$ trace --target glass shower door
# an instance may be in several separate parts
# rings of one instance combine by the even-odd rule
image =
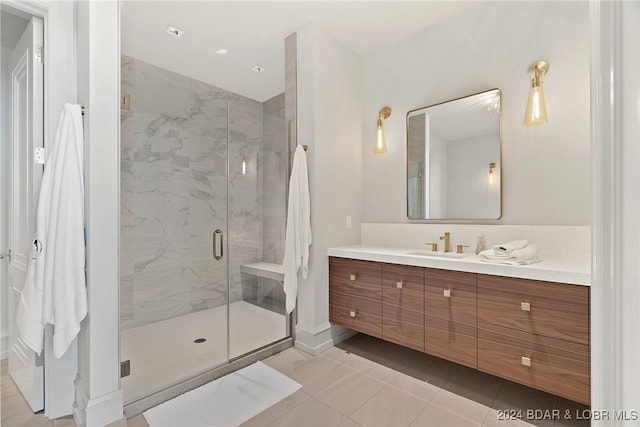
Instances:
[[[228,186],[228,102],[210,93],[198,82],[136,59],[122,56],[122,94],[131,96],[131,110],[121,110],[121,358],[123,365],[122,386],[125,404],[140,399],[228,362],[228,269],[227,260]]]

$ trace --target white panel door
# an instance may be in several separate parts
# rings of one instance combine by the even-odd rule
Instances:
[[[9,373],[34,412],[44,409],[44,369],[42,355],[38,356],[24,344],[18,335],[15,323],[15,315],[18,300],[24,285],[28,259],[31,255],[32,241],[35,229],[35,216],[38,196],[43,170],[42,165],[34,163],[34,148],[43,146],[43,76],[44,72],[42,60],[43,44],[43,22],[38,18],[32,18],[16,47],[10,55],[8,64],[11,75],[11,174],[9,194],[9,246],[12,251],[9,269],[9,330],[10,336]]]

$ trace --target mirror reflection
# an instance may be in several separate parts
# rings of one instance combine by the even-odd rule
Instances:
[[[501,217],[501,93],[499,88],[410,111],[407,115],[407,213],[409,219],[497,219]]]

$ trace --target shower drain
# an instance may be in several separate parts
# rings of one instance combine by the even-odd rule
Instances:
[[[206,341],[206,339],[204,338],[197,338],[199,339],[195,339],[194,342],[195,343],[202,343]]]

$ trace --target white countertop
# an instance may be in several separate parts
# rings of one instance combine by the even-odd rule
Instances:
[[[408,254],[417,249],[405,248],[356,245],[352,246],[337,247],[328,249],[328,256],[390,263],[486,274],[554,282],[590,286],[591,276],[590,258],[587,252],[554,256],[543,256],[541,262],[529,265],[515,266],[489,263],[480,260],[479,256],[471,254],[463,258],[451,259]]]

